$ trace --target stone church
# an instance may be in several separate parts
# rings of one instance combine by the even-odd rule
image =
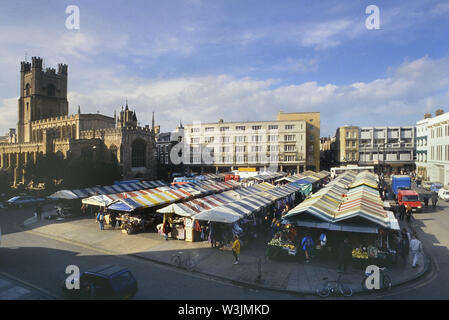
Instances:
[[[42,58],[33,57],[31,62],[21,62],[20,79],[20,96],[18,102],[18,114],[17,131],[12,128],[7,141],[0,142],[0,169],[12,169],[14,173],[14,184],[26,183],[24,175],[25,165],[30,161],[34,161],[48,153],[55,153],[65,158],[73,157],[77,158],[89,156],[95,158],[111,161],[117,161],[121,166],[124,179],[135,178],[153,179],[156,175],[155,138],[154,113],[151,129],[149,125],[142,127],[138,126],[136,113],[130,110],[126,102],[126,107],[121,109],[118,116],[111,117],[100,114],[81,114],[79,106],[77,114],[69,115],[68,110],[67,90],[68,78],[68,66],[64,64],[58,64],[58,70],[51,68],[42,69]]]

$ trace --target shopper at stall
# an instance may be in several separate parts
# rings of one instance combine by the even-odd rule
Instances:
[[[348,238],[345,238],[343,242],[340,244],[339,249],[339,264],[338,269],[343,270],[343,272],[346,272],[347,268],[351,261],[352,257],[352,247],[350,243]]]
[[[416,234],[414,234],[413,236],[412,234],[412,239],[410,242],[410,250],[412,254],[413,259],[412,262],[412,268],[419,266],[417,263],[420,255],[422,251],[422,244],[420,240],[418,240]]]
[[[209,235],[208,239],[211,244],[211,246],[212,248],[216,246],[215,228],[215,224],[214,222],[210,222],[209,225]]]
[[[165,222],[163,226],[163,230],[162,230],[164,234],[165,240],[168,240],[168,235],[171,231],[171,227],[169,221],[167,220],[169,219],[165,220]]]
[[[301,244],[302,247],[304,251],[306,259],[306,263],[309,263],[312,256],[312,252],[314,244],[312,237],[308,234],[306,234],[306,236],[302,239]]]
[[[401,238],[399,242],[399,254],[400,254],[404,265],[406,264],[407,258],[409,253],[410,245],[407,233],[404,228],[401,233]]]
[[[240,243],[239,239],[237,235],[234,236],[234,241],[232,247],[232,252],[235,258],[235,260],[234,264],[238,264],[239,262],[240,247]]]
[[[97,215],[97,218],[96,219],[99,224],[100,228],[100,230],[104,230],[104,213],[100,208],[100,210]]]

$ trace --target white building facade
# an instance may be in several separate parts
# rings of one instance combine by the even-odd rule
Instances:
[[[419,177],[425,180],[429,179],[428,178],[427,162],[428,152],[427,144],[428,142],[428,127],[429,119],[428,118],[421,120],[416,123],[416,136],[415,140],[416,150],[416,172]]]
[[[449,113],[444,113],[428,120],[427,129],[428,136],[427,141],[427,171],[431,182],[438,182],[447,185],[449,182]]]
[[[225,172],[249,167],[264,171],[268,170],[272,171],[299,172],[305,171],[307,154],[309,149],[311,153],[315,150],[311,148],[307,149],[306,121],[302,120],[285,121],[280,119],[275,121],[235,122],[201,123],[185,125],[184,136],[184,162],[192,171],[215,172]]]

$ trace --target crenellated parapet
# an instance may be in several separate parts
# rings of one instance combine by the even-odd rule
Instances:
[[[69,122],[77,120],[78,116],[79,115],[67,115],[65,116],[54,117],[38,120],[32,121],[31,123],[32,125],[36,125],[53,124],[59,122]]]

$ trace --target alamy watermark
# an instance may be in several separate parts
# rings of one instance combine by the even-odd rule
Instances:
[[[366,18],[365,23],[365,25],[368,30],[376,30],[380,29],[380,10],[378,6],[374,5],[370,5],[366,7],[365,13],[370,15]]]
[[[65,21],[65,25],[68,30],[79,30],[80,28],[80,11],[78,6],[74,5],[69,5],[71,6],[67,6],[65,12],[68,16]]]
[[[365,280],[365,285],[366,289],[371,290],[377,290],[381,289],[380,284],[380,269],[378,266],[374,265],[370,265],[366,268],[366,272],[367,277]]]
[[[80,288],[80,270],[78,266],[74,265],[70,265],[66,267],[65,273],[70,275],[66,278],[65,283],[65,285],[68,290],[79,290]]]

